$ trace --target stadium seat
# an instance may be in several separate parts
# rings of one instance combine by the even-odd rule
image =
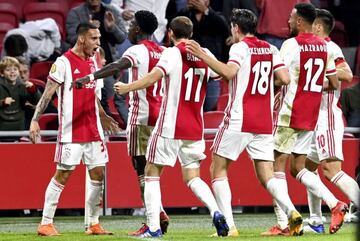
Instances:
[[[63,39],[65,39],[65,30],[64,32],[65,26],[66,12],[68,11],[67,6],[66,4],[62,4],[57,2],[32,2],[25,4],[23,11],[25,21],[37,20],[46,18],[50,18],[54,19],[57,24],[58,24],[59,30]]]
[[[2,49],[3,40],[5,36],[8,31],[14,28],[14,26],[8,23],[0,23],[0,44]]]
[[[330,38],[341,47],[347,47],[349,46],[349,42],[348,35],[346,31],[345,27],[343,23],[339,21],[335,21],[335,26],[333,30],[330,35]]]
[[[38,0],[12,0],[14,1],[6,0],[0,0],[0,3],[10,3],[14,6],[12,7],[17,13],[17,15],[20,21],[19,21],[20,23],[23,18],[23,6],[28,3],[31,2],[38,2]]]
[[[228,86],[228,82],[227,81],[219,80],[220,82],[220,95],[228,94],[229,92]]]
[[[58,114],[56,113],[45,113],[41,115],[38,122],[41,130],[58,130],[59,125],[58,124]],[[49,137],[47,136],[43,136],[45,137],[41,137],[41,141],[46,142],[55,141],[57,140],[57,136],[53,136]]]
[[[230,94],[226,94],[219,96],[217,104],[217,111],[224,111],[228,103],[229,95]]]
[[[7,23],[11,24],[14,28],[17,28],[20,21],[20,19],[18,15],[18,13],[13,3],[0,3],[0,22],[3,23]]]
[[[42,80],[45,82],[46,82],[48,74],[53,62],[49,61],[46,61],[42,62],[36,62],[31,65],[30,72],[30,78],[33,78]]]

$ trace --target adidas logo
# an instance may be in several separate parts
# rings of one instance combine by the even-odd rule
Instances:
[[[74,72],[72,73],[76,74],[79,74],[81,72],[76,68]]]

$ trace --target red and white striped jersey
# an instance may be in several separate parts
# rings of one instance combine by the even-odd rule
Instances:
[[[273,78],[274,71],[285,67],[280,57],[279,52],[275,47],[264,41],[260,40],[255,37],[245,37],[242,41],[233,45],[230,50],[229,58],[229,62],[238,65],[239,69],[236,76],[229,82],[229,93],[230,95],[228,105],[225,110],[225,116],[222,125],[226,128],[232,129],[237,131],[262,134],[272,134],[273,124],[274,83]]]
[[[201,140],[203,137],[203,105],[205,97],[207,84],[209,77],[215,78],[219,77],[208,67],[206,63],[186,51],[185,46],[183,42],[173,47],[165,49],[156,67],[162,71],[165,78],[163,81],[164,93],[160,113],[153,132],[158,135],[168,138],[187,140]],[[203,49],[209,54],[213,56],[207,49]]]
[[[133,91],[129,93],[129,109],[128,124],[141,125],[154,126],[158,117],[163,93],[162,85],[162,81],[157,81],[154,85],[142,90]],[[126,52],[122,55],[131,62],[132,66],[129,72],[129,83],[133,82],[141,78],[151,71],[160,59],[163,50],[164,49],[157,44],[149,40],[145,40],[136,45],[135,45],[126,50]]]
[[[290,73],[290,83],[280,110],[277,125],[280,126],[290,127],[295,129],[310,130],[310,131],[315,129],[319,113],[321,99],[323,88],[323,83],[326,75],[332,75],[336,73],[333,55],[328,53],[325,41],[319,37],[311,33],[300,33],[297,37],[288,39],[284,42],[280,51],[281,56]]]
[[[342,111],[340,107],[340,100],[339,102],[340,94],[340,85],[337,90],[327,91],[323,91],[322,97],[317,125],[317,130],[344,130],[344,124],[342,116]],[[328,52],[333,54],[334,58],[335,64],[336,65],[346,62],[345,58],[339,46],[328,38],[325,39],[327,46]]]
[[[57,90],[58,99],[59,125],[58,141],[64,143],[79,143],[97,141],[104,139],[103,131],[99,116],[97,101],[97,96],[101,96],[101,89],[97,84],[103,82],[92,81],[86,84],[83,88],[79,89],[74,88],[70,89],[72,82],[95,71],[97,67],[95,57],[85,60],[76,55],[75,53],[69,50],[56,60],[52,66],[49,73],[48,80],[56,82],[61,85]]]

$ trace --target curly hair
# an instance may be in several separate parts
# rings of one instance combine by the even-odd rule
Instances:
[[[14,66],[18,68],[19,69],[20,69],[20,65],[19,61],[14,57],[7,56],[3,57],[0,61],[0,73],[3,73],[6,68],[10,66]]]
[[[158,22],[156,17],[152,12],[144,10],[140,10],[135,13],[135,19],[137,23],[137,24],[144,33],[151,35],[156,30],[158,26]]]

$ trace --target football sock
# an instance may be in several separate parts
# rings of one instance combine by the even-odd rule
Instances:
[[[232,211],[231,200],[232,196],[229,184],[228,179],[227,177],[223,177],[221,178],[217,178],[212,181],[212,187],[216,201],[218,205],[220,210],[225,217],[229,228],[231,228],[235,227]]]
[[[219,211],[216,201],[208,185],[199,177],[196,177],[187,182],[188,187],[192,190],[192,191],[198,198],[209,210],[212,217],[215,211]]]
[[[288,223],[288,219],[287,215],[280,207],[277,203],[275,199],[273,199],[273,201],[274,211],[276,215],[277,221],[278,226],[282,229],[284,229],[287,227]],[[279,188],[281,188],[287,192],[285,193],[288,193],[288,189],[287,185],[286,176],[284,172],[274,172],[274,177],[278,180]]]
[[[65,186],[61,184],[56,181],[55,178],[52,178],[49,183],[46,190],[45,195],[45,200],[44,205],[43,214],[41,222],[41,225],[45,225],[53,222],[54,215],[56,210],[59,198],[61,193]]]
[[[307,196],[310,215],[311,224],[316,225],[324,223],[322,221],[321,201],[322,202],[321,198],[318,197],[313,194],[308,190],[307,191]],[[317,171],[316,171],[314,172],[313,172],[320,183],[321,182],[323,186],[324,185],[321,180]]]
[[[331,180],[331,182],[335,184],[351,201],[357,208],[359,208],[360,202],[359,197],[360,199],[360,192],[359,187],[356,181],[344,172],[343,171],[339,171]]]
[[[161,198],[160,181],[160,177],[157,177],[145,176],[145,184],[144,195],[146,211],[147,219],[147,224],[149,227],[150,231],[154,232],[160,229],[160,216],[159,218],[160,212]]]
[[[315,174],[309,171],[305,168],[304,168],[296,175],[296,179],[298,180],[305,185],[308,191],[309,191],[316,196],[322,199],[323,199],[330,209],[330,210],[334,207],[335,207],[338,201],[335,197],[323,183],[317,178]]]
[[[99,218],[101,207],[102,199],[103,187],[103,183],[102,181],[90,180],[87,198],[87,202],[89,209],[89,221],[90,225],[93,225],[99,223]]]

